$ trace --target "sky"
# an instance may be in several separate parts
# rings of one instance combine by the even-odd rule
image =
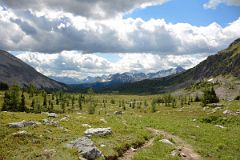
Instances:
[[[134,70],[141,72],[154,72],[165,69],[181,66],[187,69],[196,65],[208,56],[216,53],[225,48],[234,40],[240,37],[240,0],[130,0],[70,0],[66,1],[50,0],[0,0],[0,49],[8,51],[33,67],[40,72],[48,76],[65,77],[69,77],[82,79],[88,76],[98,76],[104,74],[109,74],[127,72]]]

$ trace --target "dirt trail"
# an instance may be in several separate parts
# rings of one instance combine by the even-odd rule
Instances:
[[[201,158],[201,156],[193,150],[193,147],[189,144],[188,144],[183,140],[179,137],[171,134],[165,131],[152,128],[146,128],[154,134],[154,137],[145,142],[142,146],[136,149],[131,148],[124,153],[123,156],[118,158],[118,160],[131,160],[138,151],[149,147],[153,145],[155,137],[162,134],[165,139],[171,139],[174,141],[175,145],[175,150],[172,152],[175,152],[176,156],[178,156],[182,158],[184,160],[200,160]]]

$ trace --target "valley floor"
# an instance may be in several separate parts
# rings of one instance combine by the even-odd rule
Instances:
[[[157,112],[153,113],[149,110],[145,110],[141,107],[131,108],[127,105],[125,111],[116,104],[107,103],[105,107],[101,104],[96,108],[96,112],[92,115],[88,114],[86,110],[63,113],[59,113],[57,118],[50,118],[45,114],[24,113],[16,112],[0,112],[0,160],[47,159],[65,160],[66,159],[78,159],[78,154],[76,149],[70,149],[66,147],[66,144],[84,135],[84,131],[90,127],[95,128],[110,127],[113,134],[101,137],[93,136],[92,140],[100,151],[102,152],[106,159],[123,159],[146,160],[162,160],[181,159],[181,157],[171,155],[175,149],[190,149],[190,151],[182,154],[190,154],[197,159],[209,159],[214,160],[223,159],[232,160],[240,158],[240,117],[239,113],[240,105],[239,101],[220,101],[223,106],[212,108],[202,108],[199,103],[194,102],[189,105],[178,106],[176,108],[168,107],[160,103],[156,107]],[[41,124],[22,128],[10,128],[7,123],[23,121],[21,120],[30,121],[29,120],[42,122],[45,119],[51,119],[60,125],[45,125]],[[149,96],[119,96],[115,99],[132,99],[134,98],[140,101],[153,98]],[[163,143],[161,139],[168,139],[172,144]],[[19,131],[26,131],[27,134],[20,135],[16,134]],[[114,111],[123,111],[123,114],[114,114]],[[98,95],[99,99],[108,95]],[[125,156],[125,158],[120,157]]]

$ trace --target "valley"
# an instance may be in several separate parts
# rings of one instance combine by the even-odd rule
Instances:
[[[0,156],[0,160],[180,160],[240,160],[240,17],[240,2],[235,0],[178,1],[174,0],[113,0],[70,0],[66,1],[46,0],[31,1],[21,0],[0,0]]]
[[[71,141],[83,137],[86,130],[90,128],[106,128],[110,127],[112,131],[111,135],[101,136],[94,136],[90,138],[102,154],[100,159],[125,159],[121,156],[127,156],[128,149],[134,154],[130,157],[137,160],[144,159],[148,160],[153,159],[182,159],[187,159],[185,154],[178,154],[172,155],[173,151],[187,147],[201,157],[192,159],[236,159],[240,156],[238,151],[240,142],[238,135],[240,128],[238,127],[240,123],[240,105],[239,100],[220,100],[219,105],[206,107],[202,107],[200,102],[194,102],[194,97],[180,96],[175,97],[176,102],[169,104],[163,101],[165,95],[156,95],[148,96],[101,94],[97,94],[90,92],[87,94],[77,94],[56,92],[46,96],[47,102],[47,106],[43,108],[45,93],[43,92],[36,92],[33,97],[27,92],[25,92],[26,102],[26,106],[30,109],[32,105],[32,99],[36,100],[35,106],[33,113],[7,112],[0,112],[1,126],[0,134],[1,144],[0,151],[1,159],[78,159],[79,153],[75,148],[71,149],[65,146]],[[10,128],[8,123],[24,121],[36,121],[41,123],[36,125],[19,128]],[[55,117],[50,117],[47,112],[53,112],[58,115]],[[172,144],[161,142],[162,139],[168,139]],[[79,97],[83,97],[80,109]],[[0,102],[3,103],[3,91]],[[93,104],[94,110],[90,111]],[[53,122],[48,124],[43,121]],[[25,131],[22,135],[20,131]],[[59,101],[59,106],[56,102]]]

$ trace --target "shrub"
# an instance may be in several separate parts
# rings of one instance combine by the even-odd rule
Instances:
[[[8,90],[9,88],[8,84],[4,83],[5,82],[0,82],[0,90]]]
[[[203,107],[204,106],[207,104],[212,103],[218,103],[219,102],[219,98],[217,96],[213,87],[210,89],[205,89],[204,92],[202,100]]]
[[[240,95],[236,97],[235,96],[234,100],[240,100]]]

